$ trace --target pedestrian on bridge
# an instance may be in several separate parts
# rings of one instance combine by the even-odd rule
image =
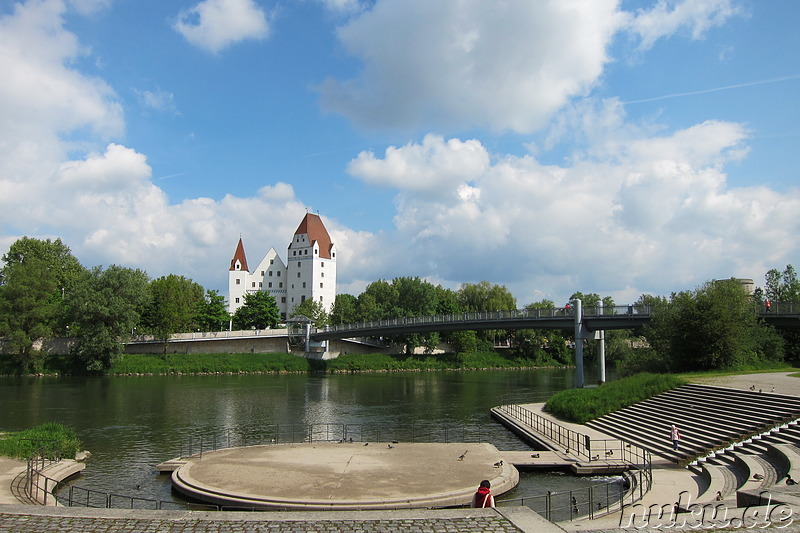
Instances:
[[[768,299],[766,299],[765,302],[765,312],[769,313],[771,309],[771,301]]]
[[[673,423],[671,427],[670,437],[673,443],[673,448],[676,452],[678,449],[680,439],[681,441],[681,436],[679,430]]]

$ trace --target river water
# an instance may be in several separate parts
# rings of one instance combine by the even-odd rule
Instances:
[[[169,501],[181,501],[179,496],[172,494],[168,475],[158,475],[153,466],[181,454],[190,436],[218,434],[222,431],[260,433],[275,425],[306,424],[358,424],[373,428],[422,427],[479,428],[481,439],[491,442],[500,450],[527,450],[527,446],[489,417],[490,408],[501,404],[544,402],[554,393],[574,386],[574,369],[545,369],[541,370],[468,371],[317,375],[252,375],[0,378],[0,431],[22,430],[49,421],[59,421],[75,429],[85,448],[92,452],[85,472],[71,483],[89,489]],[[577,478],[560,473],[522,473],[520,485],[504,498],[536,495],[599,483],[606,478]],[[595,378],[587,371],[587,384]]]

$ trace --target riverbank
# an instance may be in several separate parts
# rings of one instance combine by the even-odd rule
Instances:
[[[336,374],[345,373],[420,372],[435,371],[506,370],[560,368],[555,362],[539,361],[490,352],[472,353],[407,355],[403,354],[344,354],[334,359],[320,360],[282,353],[230,354],[125,354],[104,374],[115,376],[185,375],[283,374],[324,373]],[[51,360],[55,365],[40,373],[25,375],[29,377],[71,375],[65,365],[56,363],[64,357],[53,356]],[[7,373],[2,377],[13,377]]]

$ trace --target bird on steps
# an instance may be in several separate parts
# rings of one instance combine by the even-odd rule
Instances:
[[[494,467],[497,468],[498,468],[502,467],[503,463],[503,461],[501,460],[495,463],[494,462]]]
[[[468,452],[469,451],[465,451],[464,453],[459,456],[459,460],[462,461],[463,461],[465,457]]]
[[[363,444],[365,445],[363,446],[367,446],[370,444],[367,442]]]
[[[613,450],[609,450],[605,452],[605,455],[608,456],[612,456],[613,454]]]
[[[755,473],[753,476],[753,479],[756,480],[762,480],[764,479],[764,475],[759,473]]]
[[[534,454],[531,454],[531,457],[534,458],[539,458],[540,456],[540,454],[538,453]]]
[[[594,456],[593,455],[592,460],[599,460],[600,456],[599,454]]]

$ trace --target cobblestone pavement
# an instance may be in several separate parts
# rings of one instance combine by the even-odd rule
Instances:
[[[237,513],[148,511],[38,507],[34,512],[23,506],[8,506],[0,509],[0,532],[5,533],[300,533],[482,533],[563,533],[562,529],[540,517],[528,509],[522,507],[499,510],[490,509],[347,512]]]

